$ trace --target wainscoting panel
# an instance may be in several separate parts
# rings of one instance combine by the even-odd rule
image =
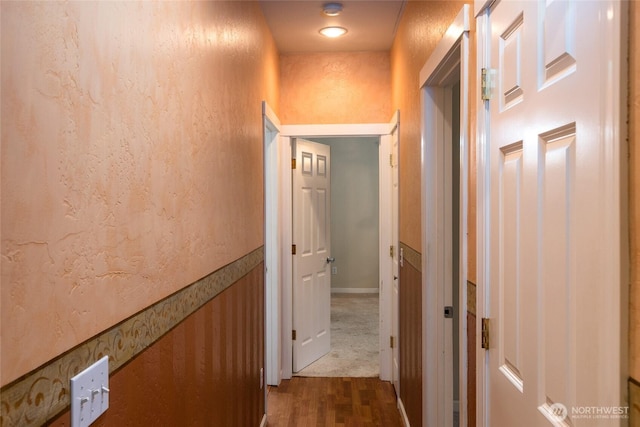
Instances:
[[[260,389],[260,371],[263,367],[264,351],[264,251],[261,247],[120,323],[10,384],[0,390],[0,426],[70,425],[69,404],[69,378],[105,355],[109,356],[111,396],[109,409],[94,425],[208,425],[259,425],[264,409],[264,391]]]
[[[243,277],[181,323],[110,377],[110,407],[92,426],[152,425],[217,426],[259,426],[265,411],[264,389],[260,385],[260,370],[263,366],[264,354],[264,320],[263,263]],[[68,411],[52,422],[52,426],[69,426],[70,416]]]
[[[628,382],[629,390],[629,399],[630,403],[629,414],[629,427],[640,427],[640,383],[634,379],[630,377]]]
[[[400,246],[404,254],[404,264],[400,269],[399,329],[400,373],[400,395],[409,421],[412,426],[422,426],[422,312],[421,308],[422,298],[421,284],[422,280],[421,265],[421,254],[401,242]]]

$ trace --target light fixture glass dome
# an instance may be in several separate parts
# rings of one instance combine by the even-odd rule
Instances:
[[[340,3],[326,3],[323,7],[323,13],[328,16],[337,16],[340,14],[343,9],[343,5]]]
[[[342,36],[347,33],[347,29],[342,27],[333,26],[331,27],[326,27],[319,30],[320,33],[325,36],[330,38],[334,38]]]

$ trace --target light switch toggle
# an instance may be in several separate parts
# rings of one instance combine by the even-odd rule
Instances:
[[[71,403],[71,427],[86,427],[93,423],[100,415],[108,409],[109,405],[109,379],[108,356],[105,356],[83,371],[74,376],[70,381]]]

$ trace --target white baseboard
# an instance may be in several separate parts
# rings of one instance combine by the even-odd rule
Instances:
[[[360,293],[375,294],[379,293],[379,288],[331,288],[331,292],[332,294],[345,293],[355,294]]]
[[[404,406],[399,396],[397,399],[397,406],[399,410],[403,423],[404,427],[410,427],[410,425]]]
[[[262,420],[260,424],[260,427],[266,427],[267,425],[267,415],[265,414],[263,414],[263,416]]]

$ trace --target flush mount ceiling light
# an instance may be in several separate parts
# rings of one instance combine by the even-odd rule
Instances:
[[[343,5],[340,3],[326,3],[323,7],[323,13],[327,16],[338,16],[341,12],[343,9]]]
[[[334,38],[342,36],[347,33],[347,29],[342,27],[332,26],[334,27],[326,27],[319,30],[320,34],[330,38]]]

